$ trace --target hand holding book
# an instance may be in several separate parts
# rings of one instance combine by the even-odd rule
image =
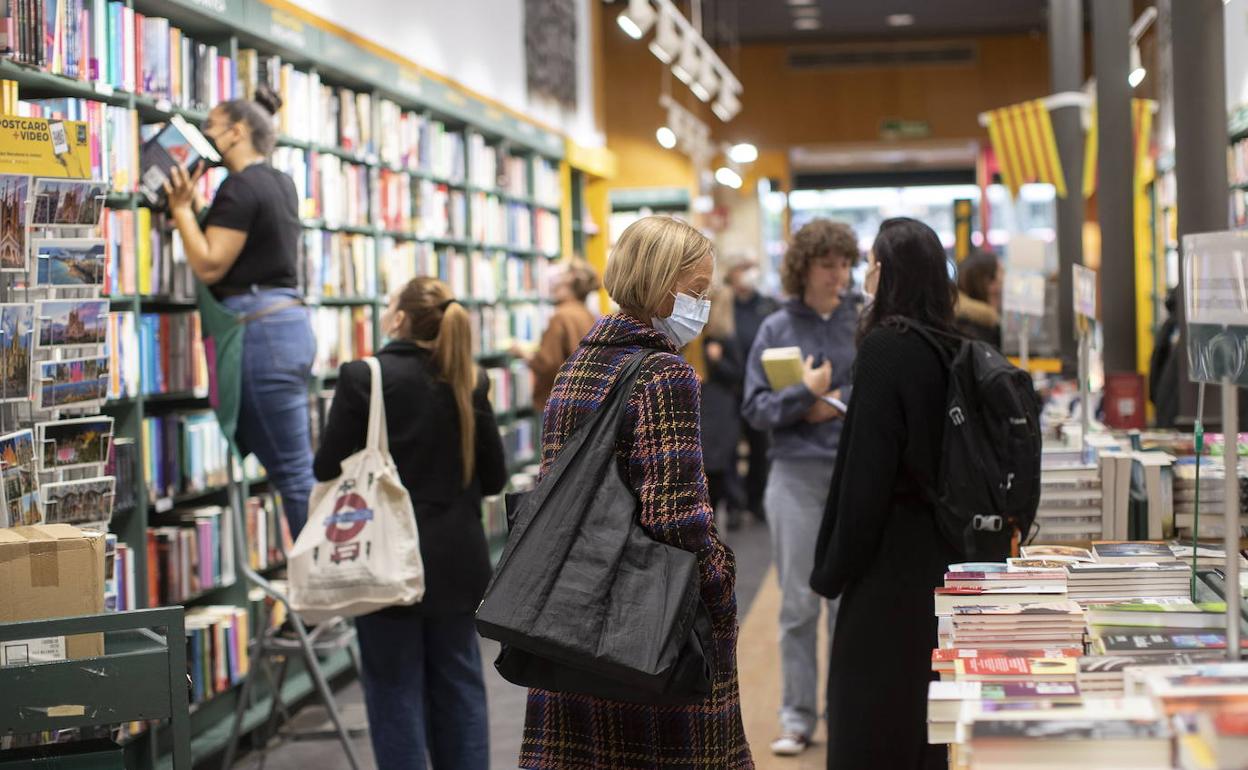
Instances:
[[[205,169],[204,164],[199,164],[193,175],[189,175],[181,166],[173,166],[169,172],[169,179],[164,182],[163,188],[167,198],[170,211],[174,211],[180,208],[193,208],[195,201],[197,184]]]

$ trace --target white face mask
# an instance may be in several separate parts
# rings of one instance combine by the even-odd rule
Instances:
[[[700,334],[709,317],[710,299],[699,299],[684,293],[674,293],[675,300],[672,313],[668,318],[652,318],[652,326],[667,336],[679,350]]]

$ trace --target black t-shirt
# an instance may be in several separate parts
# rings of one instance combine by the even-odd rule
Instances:
[[[204,227],[217,226],[245,232],[247,236],[241,252],[232,267],[214,288],[246,288],[252,286],[298,288],[298,249],[302,228],[298,213],[297,192],[292,179],[266,163],[257,163],[230,175],[221,183],[205,220]]]

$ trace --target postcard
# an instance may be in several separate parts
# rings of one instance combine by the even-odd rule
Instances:
[[[77,525],[98,522],[107,522],[111,519],[115,487],[115,477],[98,477],[88,479],[42,485],[40,495],[44,523],[63,523]]]
[[[103,464],[107,460],[108,447],[113,431],[113,418],[94,416],[53,422],[37,423],[36,428],[39,448],[40,470],[45,472]]]
[[[36,304],[37,344],[40,348],[59,347],[78,347],[105,344],[107,339],[107,320],[109,308],[108,300],[59,300],[41,301]]]
[[[27,272],[26,218],[30,186],[30,177],[23,175],[0,174],[0,272]]]
[[[100,181],[36,178],[34,182],[34,193],[30,224],[34,227],[94,227],[99,225],[104,207],[104,198],[108,191],[108,183]]]
[[[35,391],[37,395],[36,409],[47,410],[68,407],[84,407],[101,404],[107,399],[109,380],[109,356],[99,356],[61,361],[37,362],[36,369],[38,373]]]
[[[32,396],[30,379],[34,321],[34,304],[0,304],[0,402],[26,401]]]
[[[37,482],[33,431],[27,429],[0,437],[0,489],[3,495],[5,517],[7,517],[9,526],[19,526],[40,523],[40,511],[37,504]]]
[[[32,243],[32,252],[35,263],[35,286],[63,288],[77,288],[102,286],[106,270],[106,246],[104,240],[91,238],[75,239],[35,239]]]

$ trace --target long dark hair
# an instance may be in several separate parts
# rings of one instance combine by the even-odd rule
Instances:
[[[948,258],[936,233],[927,225],[917,220],[905,217],[888,219],[882,223],[872,250],[880,271],[878,289],[859,330],[859,341],[878,326],[895,322],[900,319],[908,319],[943,332],[954,333],[954,300],[957,290],[948,273]]]

